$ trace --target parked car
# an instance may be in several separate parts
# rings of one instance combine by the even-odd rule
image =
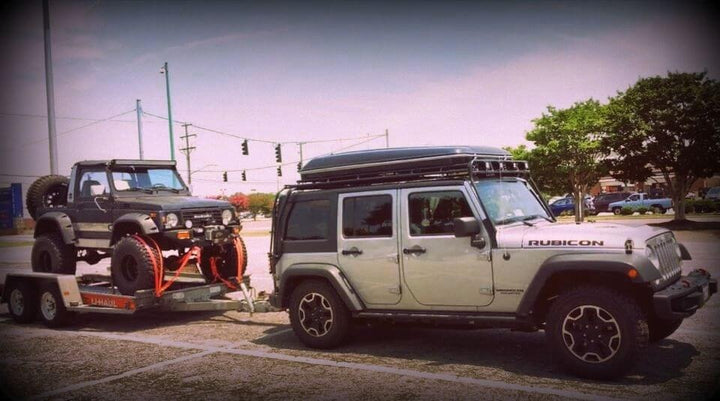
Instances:
[[[705,199],[710,200],[716,201],[720,201],[720,186],[716,187],[713,187],[709,189],[705,195]]]
[[[574,214],[574,210],[575,206],[573,197],[568,197],[559,199],[549,205],[552,212],[554,216],[559,216],[563,212],[568,211]],[[597,214],[596,209],[591,198],[588,195],[585,199],[585,208],[586,214],[591,215]]]
[[[607,193],[601,194],[595,197],[594,202],[594,207],[597,212],[610,212],[609,204],[613,202],[622,201],[628,198],[632,194],[628,192],[613,192],[611,193]]]
[[[628,207],[633,209],[637,209],[643,207],[653,211],[656,214],[664,214],[667,210],[672,208],[672,200],[669,198],[652,198],[647,195],[649,194],[641,193],[632,193],[626,200],[610,203],[608,207],[614,214],[619,215],[623,207]]]

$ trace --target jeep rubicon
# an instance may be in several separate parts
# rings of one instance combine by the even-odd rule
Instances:
[[[208,282],[233,277],[241,278],[247,263],[244,243],[239,236],[241,224],[229,202],[193,197],[176,170],[175,161],[125,160],[79,161],[72,168],[70,179],[56,175],[45,176],[38,179],[29,187],[26,198],[27,210],[36,221],[31,259],[33,271],[66,274],[75,274],[77,260],[96,265],[102,258],[111,257],[111,275],[113,283],[122,294],[131,295],[138,290],[153,288],[158,274],[165,274],[165,270],[177,270],[183,262],[199,255],[201,260],[194,260]],[[187,254],[194,248],[198,253]],[[160,265],[162,272],[155,272]]]
[[[671,231],[645,226],[634,228],[611,224],[557,224],[531,179],[527,162],[512,159],[505,150],[487,147],[434,147],[385,149],[343,153],[312,159],[301,169],[301,181],[280,191],[274,207],[270,262],[275,288],[271,301],[274,306],[288,310],[293,330],[306,346],[324,348],[338,346],[346,337],[354,320],[383,320],[481,328],[508,328],[531,331],[543,329],[556,360],[576,375],[594,378],[612,378],[624,374],[646,344],[668,337],[717,290],[717,282],[703,269],[681,276],[681,260],[690,258],[686,248],[677,242]]]

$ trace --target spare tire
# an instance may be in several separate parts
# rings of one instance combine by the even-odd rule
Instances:
[[[26,206],[30,215],[33,219],[37,218],[37,212],[39,208],[52,208],[66,205],[67,199],[69,181],[67,177],[56,175],[47,175],[35,180],[30,186],[26,194]]]

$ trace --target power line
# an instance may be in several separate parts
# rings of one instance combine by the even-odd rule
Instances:
[[[47,115],[35,114],[18,113],[14,113],[0,112],[0,116],[21,117],[40,118],[44,119],[47,118]],[[87,121],[100,122],[105,120],[77,117],[56,117],[56,119],[66,120]],[[119,122],[134,123],[136,120],[109,120],[107,121]]]

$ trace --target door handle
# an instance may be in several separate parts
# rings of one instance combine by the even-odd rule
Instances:
[[[347,250],[343,250],[341,251],[342,255],[350,255],[357,256],[362,254],[364,252],[356,247],[353,247]]]
[[[403,249],[403,253],[407,255],[412,254],[421,254],[426,253],[426,248],[424,248],[419,246],[415,246],[411,248],[405,248]]]

